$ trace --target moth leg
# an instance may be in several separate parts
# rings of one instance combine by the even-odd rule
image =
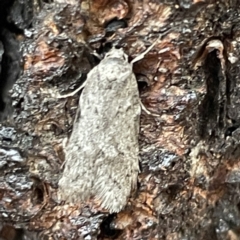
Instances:
[[[158,117],[159,115],[158,114],[154,114],[149,111],[140,100],[141,109],[142,108],[144,112],[145,112],[149,115],[155,116]]]
[[[86,80],[82,85],[72,92],[64,95],[57,96],[58,99],[60,99],[74,96],[75,94],[79,92],[79,91],[85,87],[86,83]]]
[[[132,64],[144,58],[145,55],[150,51],[152,51],[150,50],[154,47],[161,37],[161,35],[156,39],[158,40],[155,40],[151,46],[150,46],[143,52],[131,61],[131,65]]]

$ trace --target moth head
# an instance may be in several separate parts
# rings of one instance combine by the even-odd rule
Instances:
[[[128,63],[128,57],[124,52],[122,48],[119,49],[113,48],[105,55],[105,59],[118,59],[120,60]]]
[[[113,48],[105,55],[105,57],[99,65],[100,72],[105,73],[106,78],[110,83],[113,82],[117,82],[122,84],[127,81],[132,74],[132,66],[128,61],[128,56],[124,53],[123,49],[119,49]]]

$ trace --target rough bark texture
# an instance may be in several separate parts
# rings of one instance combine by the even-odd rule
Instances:
[[[238,0],[204,1],[192,0],[164,0],[160,1],[146,0],[117,0],[55,1],[13,0],[0,2],[0,58],[1,62],[0,97],[1,124],[0,129],[0,239],[175,239],[212,239],[240,239],[240,105],[239,101],[240,83],[239,73],[240,15]],[[157,39],[161,34],[161,39],[143,60],[133,65],[138,84],[141,100],[150,113],[142,111],[139,141],[141,172],[138,177],[138,188],[125,209],[116,215],[98,211],[90,204],[72,205],[57,200],[58,180],[62,174],[64,158],[63,144],[70,135],[80,93],[66,99],[58,99],[59,94],[71,93],[86,79],[86,75],[99,61],[95,54],[102,56],[113,46],[122,47],[131,60],[142,52]]]

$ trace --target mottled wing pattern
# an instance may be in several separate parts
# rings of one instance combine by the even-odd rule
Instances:
[[[88,74],[87,83],[81,95],[79,103],[80,107],[80,115],[74,124],[72,133],[66,151],[66,162],[64,172],[59,184],[60,190],[63,197],[69,201],[74,202],[79,202],[93,197],[100,202],[102,207],[107,209],[111,212],[119,212],[126,204],[132,190],[135,186],[137,182],[137,175],[139,170],[138,159],[138,154],[139,150],[138,145],[140,106],[138,89],[136,80],[132,70],[132,65],[128,63],[127,58],[122,49],[112,49],[106,56],[97,67],[96,67]]]

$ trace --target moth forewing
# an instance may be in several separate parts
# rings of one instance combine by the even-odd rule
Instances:
[[[139,169],[138,159],[139,149],[138,143],[140,111],[141,111],[138,89],[136,79],[132,71],[132,64],[128,63],[127,56],[122,49],[117,49],[113,48],[105,57],[98,66],[92,69],[88,75],[84,88],[80,97],[79,106],[81,110],[81,115],[76,118],[66,151],[65,160],[66,162],[62,177],[59,182],[59,187],[62,198],[74,203],[94,198],[100,203],[101,207],[105,208],[111,212],[118,212],[124,208],[127,202],[133,188],[137,182],[137,176]]]

